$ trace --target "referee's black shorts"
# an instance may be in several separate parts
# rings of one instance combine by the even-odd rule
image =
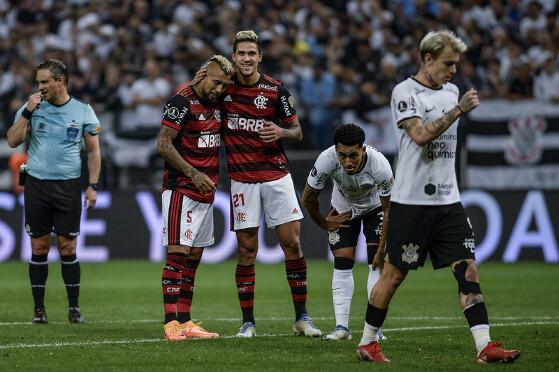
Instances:
[[[80,179],[62,180],[43,180],[32,177],[28,173],[24,188],[25,216],[25,228],[29,236],[36,238],[44,235],[49,234],[53,231],[58,235],[64,236],[68,238],[74,238],[78,236],[80,232],[81,202],[81,186]]]
[[[402,270],[413,270],[424,265],[428,252],[434,269],[448,266],[453,262],[465,259],[475,259],[475,243],[471,226],[462,204],[458,203],[440,206],[407,205],[391,202],[387,234],[386,250],[390,263]]]

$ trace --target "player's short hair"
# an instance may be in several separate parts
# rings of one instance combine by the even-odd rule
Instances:
[[[214,55],[207,61],[206,65],[210,63],[216,63],[225,74],[230,75],[233,68],[232,63],[225,57],[221,55]]]
[[[54,80],[58,80],[62,79],[64,84],[64,85],[68,85],[68,71],[66,65],[62,61],[55,59],[50,59],[43,62],[36,66],[36,71],[45,69],[49,70],[52,74]]]
[[[233,52],[236,52],[238,43],[243,42],[252,42],[256,44],[259,52],[261,51],[261,47],[260,40],[257,34],[252,30],[245,30],[237,32],[233,44]]]
[[[425,35],[420,44],[419,49],[422,62],[426,54],[428,53],[432,55],[435,60],[447,45],[451,46],[454,51],[462,53],[467,50],[467,46],[465,42],[457,36],[454,32],[446,30],[439,31],[432,31]]]
[[[362,128],[354,124],[350,123],[348,124],[344,124],[339,126],[335,129],[333,137],[333,141],[336,146],[340,143],[346,146],[351,146],[356,145],[363,146],[365,139],[365,134]]]

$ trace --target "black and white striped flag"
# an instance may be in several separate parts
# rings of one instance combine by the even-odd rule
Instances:
[[[516,189],[559,189],[559,106],[536,101],[484,101],[480,107],[470,113],[466,141],[467,157],[465,171],[465,183],[467,187],[481,188],[497,190]]]

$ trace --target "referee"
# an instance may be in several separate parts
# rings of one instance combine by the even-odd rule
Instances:
[[[61,61],[50,59],[36,66],[36,80],[40,91],[31,95],[25,105],[19,109],[15,116],[15,121],[8,131],[7,137],[10,147],[16,147],[25,141],[29,140],[29,157],[26,173],[20,174],[25,180],[24,198],[25,202],[25,228],[31,239],[32,257],[29,263],[29,273],[35,309],[33,323],[48,323],[44,301],[45,287],[48,274],[48,255],[51,244],[51,231],[56,234],[57,247],[60,255],[62,276],[65,284],[69,303],[68,318],[71,323],[80,323],[84,321],[79,308],[78,301],[80,284],[80,266],[76,254],[76,239],[80,231],[80,219],[82,206],[80,177],[81,169],[80,148],[83,137],[87,151],[88,159],[89,183],[85,192],[84,207],[93,208],[96,202],[101,160],[98,134],[100,130],[100,123],[91,106],[70,96],[68,92],[68,72],[66,67]]]

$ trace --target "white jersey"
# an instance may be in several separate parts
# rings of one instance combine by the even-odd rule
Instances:
[[[332,179],[334,185],[331,200],[332,207],[338,212],[352,211],[352,219],[364,214],[380,206],[379,195],[385,197],[390,196],[393,174],[388,160],[379,152],[370,146],[366,146],[367,159],[365,164],[359,173],[349,174],[345,171],[340,163],[334,146],[330,146],[319,155],[307,179],[307,185],[316,190],[323,190],[328,179]]]
[[[420,83],[413,78],[408,78],[393,89],[391,100],[391,109],[398,147],[398,157],[395,180],[392,190],[391,201],[404,204],[419,205],[446,205],[459,202],[460,198],[455,171],[458,119],[442,134],[423,147],[417,145],[400,125],[403,120],[415,117],[421,118],[424,125],[437,119],[457,105],[459,96],[458,88],[452,83],[445,84],[439,89],[432,89]]]

